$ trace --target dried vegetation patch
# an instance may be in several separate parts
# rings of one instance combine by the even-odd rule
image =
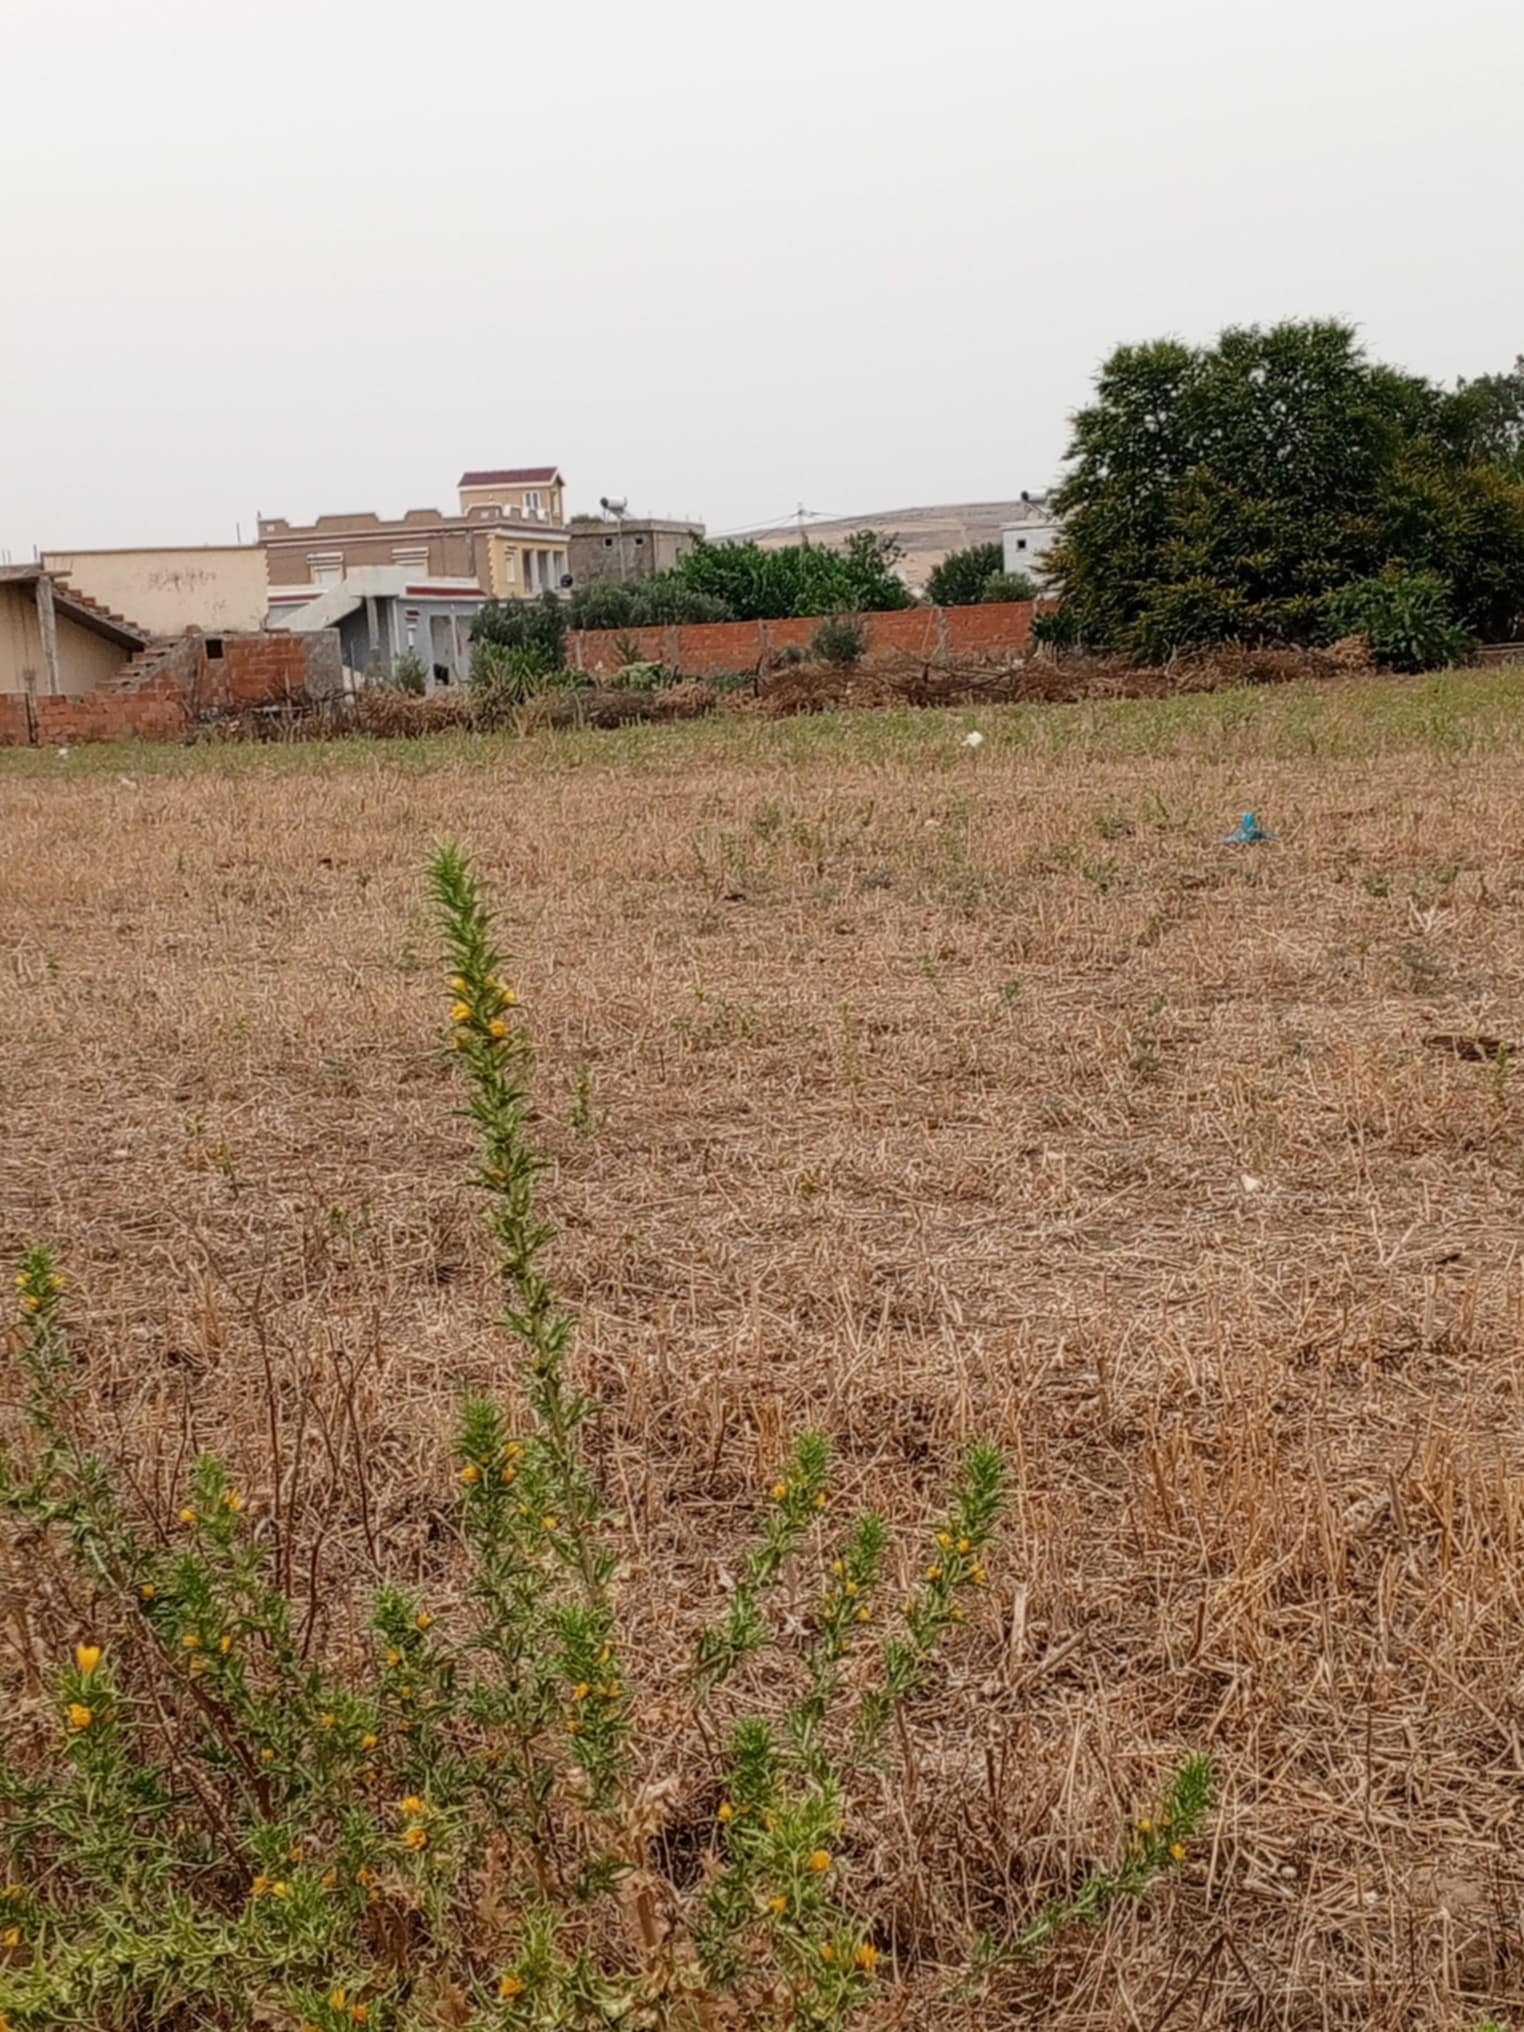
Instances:
[[[844,1499],[887,1511],[903,1562],[962,1444],[986,1433],[1009,1450],[1018,1488],[984,1606],[853,1832],[853,1879],[877,1918],[888,2023],[1457,2027],[1524,2003],[1521,1285],[1524,868],[1516,851],[1524,752],[1506,732],[1477,756],[1422,723],[1354,763],[1309,751],[1037,754],[989,714],[987,746],[962,754],[955,726],[782,745],[783,728],[645,758],[585,733],[574,766],[442,749],[395,765],[6,776],[0,922],[0,1251],[46,1235],[70,1269],[99,1428],[168,1532],[187,1456],[223,1449],[301,1591],[315,1646],[356,1644],[361,1600],[383,1547],[448,1614],[458,1568],[449,1431],[459,1395],[502,1386],[486,1243],[465,1192],[418,867],[441,832],[466,840],[504,900],[540,1058],[538,1096],[559,1278],[581,1313],[578,1374],[610,1407],[595,1444],[630,1537],[623,1598],[653,1743],[673,1726],[692,1644],[792,1429],[816,1422],[839,1449]],[[1119,1833],[1191,1750],[1212,1755],[1222,1791],[1209,1843],[1160,1895],[957,2006],[944,1999],[973,1932],[1011,1930],[1116,1852]],[[6,1576],[0,1676],[21,1702],[76,1620],[60,1573],[15,1566]],[[662,1836],[673,1875],[700,1869],[716,1771],[697,1754]],[[1218,844],[1247,804],[1276,831],[1263,849]]]

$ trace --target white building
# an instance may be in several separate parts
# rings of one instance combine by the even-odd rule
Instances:
[[[1024,572],[1042,582],[1044,575],[1044,559],[1058,539],[1061,526],[1043,497],[1023,501],[1023,515],[1002,527],[1003,567],[1006,572]]]
[[[336,627],[340,637],[342,663],[353,682],[362,682],[373,672],[389,678],[401,657],[417,658],[424,666],[426,691],[467,682],[471,663],[471,625],[487,597],[474,580],[430,578],[401,567],[361,566],[350,569],[333,582],[278,586],[271,589],[268,626],[301,634]]]

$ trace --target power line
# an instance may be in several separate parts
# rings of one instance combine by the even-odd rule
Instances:
[[[713,533],[717,537],[721,539],[777,529],[781,530],[791,525],[799,525],[806,520],[810,522],[851,520],[851,516],[837,514],[826,511],[811,511],[797,507],[774,518]]]

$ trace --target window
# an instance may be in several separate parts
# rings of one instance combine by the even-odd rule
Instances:
[[[407,571],[427,572],[429,563],[429,554],[427,545],[393,546],[392,555],[395,564]]]
[[[644,535],[638,534],[634,537],[634,543],[637,548],[644,546],[645,540]]]
[[[614,540],[612,536],[605,536],[603,539],[603,546],[607,549],[613,549]]]
[[[308,553],[308,562],[311,581],[316,585],[325,586],[338,583],[343,577],[344,563],[343,554],[336,552]]]
[[[541,507],[541,496],[537,489],[526,490],[523,498],[526,512],[535,516],[539,515]]]
[[[204,644],[205,654],[208,660],[222,660],[224,656],[224,643],[222,637],[207,637]]]
[[[1021,537],[1016,540],[1016,548],[1020,551],[1025,551],[1028,547],[1028,541],[1025,537]]]

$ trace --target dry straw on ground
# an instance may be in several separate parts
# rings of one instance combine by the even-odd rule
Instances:
[[[534,1033],[559,1270],[581,1313],[580,1366],[610,1407],[599,1452],[631,1534],[625,1599],[654,1754],[682,1710],[681,1666],[790,1428],[817,1419],[840,1449],[844,1501],[885,1506],[904,1558],[962,1440],[987,1431],[1011,1450],[1019,1488],[986,1606],[851,1833],[851,1892],[878,1916],[888,2023],[1457,2027],[1524,2009],[1524,1680],[1520,1073],[1426,1038],[1524,1040],[1518,701],[1492,678],[1485,692],[1159,702],[1101,721],[1058,708],[986,713],[982,750],[959,748],[966,715],[545,736],[537,743],[60,764],[45,755],[1,773],[0,1247],[55,1240],[72,1278],[101,1430],[162,1517],[193,1447],[229,1449],[325,1645],[353,1642],[364,1588],[383,1549],[451,1603],[451,1405],[502,1374],[483,1238],[464,1190],[420,864],[443,832],[474,848],[501,898]],[[971,1931],[1016,1924],[1099,1861],[1192,1749],[1213,1755],[1223,1791],[1208,1843],[1178,1880],[965,2007],[942,2001]],[[73,1623],[59,1574],[6,1573],[0,1676],[18,1690]],[[714,1759],[695,1741],[663,1856],[689,1870],[714,1803]],[[1257,850],[1218,844],[1250,803],[1278,834]]]

